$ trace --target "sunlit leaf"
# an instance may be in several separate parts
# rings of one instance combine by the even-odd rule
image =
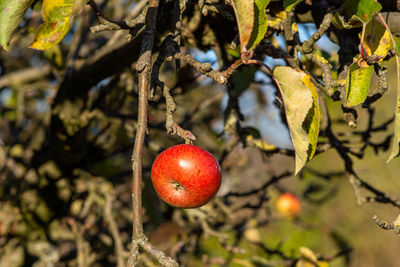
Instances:
[[[44,22],[39,28],[36,33],[34,40],[30,47],[36,49],[40,50],[44,50],[49,48],[57,44],[63,39],[70,29],[73,23],[76,16],[79,12],[82,7],[89,1],[87,0],[44,0],[42,7],[42,13]]]
[[[300,254],[300,258],[303,259],[304,259],[312,263],[316,263],[318,260],[314,252],[310,249],[306,247],[302,246],[299,249]]]
[[[255,0],[255,7],[254,11],[255,15],[254,19],[254,23],[250,40],[247,46],[247,50],[251,50],[255,48],[260,42],[264,37],[268,27],[268,22],[267,17],[265,13],[265,10],[270,1],[271,0]]]
[[[374,55],[382,57],[381,61],[393,47],[392,43],[390,39],[390,35],[386,28],[379,22],[375,20],[371,20],[368,24],[365,30],[364,44],[364,48],[366,49],[367,54],[371,56]]]
[[[293,8],[303,1],[304,0],[285,0],[283,1],[283,5],[285,9],[285,10],[290,11],[288,12],[292,11]]]
[[[251,50],[260,43],[264,36],[267,30],[268,22],[265,10],[270,0],[250,0],[246,1],[238,0],[234,0],[232,1],[234,9],[239,30],[241,49],[241,53]]]
[[[245,0],[247,1],[239,0],[233,0],[232,2],[234,9],[237,22],[239,30],[241,49],[242,53],[243,52],[247,51],[247,47],[251,36],[254,23],[254,0]]]
[[[394,134],[394,140],[392,150],[388,160],[388,162],[394,158],[399,156],[400,154],[400,59],[398,55],[395,56],[396,60],[396,72],[397,78],[396,76],[397,96],[395,113]],[[396,43],[396,49],[399,53],[400,47],[400,38],[396,39],[395,37]]]
[[[397,97],[395,114],[394,133],[394,140],[392,150],[388,160],[388,162],[394,158],[399,156],[400,154],[400,60],[398,55],[396,55],[396,71],[397,75],[396,79],[397,93]]]
[[[12,35],[17,28],[21,22],[26,12],[31,5],[35,0],[0,0],[0,44],[6,51],[9,47],[9,42],[11,39]]]
[[[326,261],[320,260],[322,261],[318,261],[317,263],[317,267],[329,267],[329,263]]]
[[[291,138],[295,149],[296,157],[296,164],[295,173],[297,174],[302,168],[314,155],[316,148],[319,131],[320,117],[320,111],[318,101],[318,95],[315,87],[307,74],[301,71],[297,71],[287,66],[279,66],[274,69],[273,74],[277,81],[280,87],[285,107],[286,115],[289,127]]]
[[[350,107],[355,106],[361,103],[363,103],[368,95],[369,88],[373,70],[373,66],[369,66],[365,63],[366,64],[360,64],[360,67],[358,62],[354,62],[349,68],[347,75],[346,84],[345,86],[346,90],[346,106]]]
[[[377,1],[371,0],[347,0],[344,5],[344,10],[345,16],[348,20],[350,24],[355,24],[358,22],[364,23],[368,23],[371,19],[373,17],[382,9],[382,7]]]

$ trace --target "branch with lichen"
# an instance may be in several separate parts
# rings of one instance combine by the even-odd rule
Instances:
[[[90,0],[88,3],[91,7],[95,13],[97,18],[100,23],[99,25],[92,26],[91,29],[91,33],[95,33],[103,31],[114,31],[124,29],[126,30],[129,29],[128,24],[127,26],[125,22],[118,22],[112,21],[106,18],[97,5],[94,0]]]
[[[147,6],[143,9],[141,13],[135,18],[124,21],[112,21],[105,17],[105,16],[101,11],[97,5],[93,0],[90,0],[88,3],[91,7],[95,13],[98,20],[100,24],[91,27],[90,29],[92,33],[96,33],[104,31],[130,30],[130,38],[136,35],[140,28],[144,25],[147,11]]]
[[[285,40],[287,45],[287,49],[289,52],[289,54],[292,54],[294,46],[293,47],[294,35],[293,29],[292,26],[294,22],[295,24],[294,12],[292,11],[286,11],[286,16],[283,22],[283,28]],[[293,56],[297,57],[296,55]]]
[[[170,93],[170,88],[167,87],[164,82],[159,80],[159,71],[162,64],[163,64],[166,57],[167,53],[171,54],[171,51],[166,51],[169,45],[170,50],[174,45],[178,45],[177,41],[172,39],[172,35],[168,35],[164,40],[160,46],[162,48],[159,53],[156,60],[153,65],[151,76],[152,84],[150,97],[154,97],[157,92],[160,88],[165,99],[166,107],[166,121],[165,125],[168,134],[177,135],[184,139],[186,144],[191,144],[196,138],[192,132],[184,129],[177,124],[174,120],[173,114],[176,110],[176,104],[173,98]]]
[[[313,52],[314,45],[325,33],[328,29],[332,23],[333,15],[332,11],[328,11],[325,15],[323,20],[320,26],[316,32],[306,41],[300,46],[298,46],[298,49],[307,59],[312,61],[318,65],[322,69],[323,73],[324,88],[323,92],[329,96],[333,96],[333,88],[332,67],[325,58],[317,55]]]
[[[174,121],[173,114],[174,113],[176,109],[176,105],[173,98],[170,93],[170,89],[164,84],[162,85],[163,89],[163,93],[166,103],[166,121],[165,126],[166,124],[167,133],[173,135],[177,135],[184,139],[186,144],[191,144],[193,140],[194,142],[197,138],[191,132],[191,131],[186,130],[181,127]]]
[[[227,79],[222,72],[216,71],[212,69],[210,64],[208,63],[201,63],[195,60],[191,55],[179,52],[175,54],[174,53],[174,58],[177,59],[181,60],[181,61],[190,65],[202,74],[212,79],[216,82],[221,85],[226,84],[227,80]]]
[[[378,84],[377,86],[370,96],[368,96],[362,105],[363,108],[366,108],[370,105],[375,102],[379,99],[388,91],[389,87],[389,85],[387,79],[387,69],[383,67],[384,68],[381,67],[377,64],[374,65],[376,73],[378,77]]]
[[[385,230],[394,230],[395,234],[397,234],[399,237],[400,235],[400,214],[393,222],[389,222],[379,219],[377,215],[374,215],[372,219],[373,219],[376,224],[380,227]]]
[[[400,201],[397,197],[393,197],[377,189],[360,178],[353,172],[348,173],[349,180],[353,187],[357,201],[358,204],[360,205],[367,202],[391,203],[393,206],[400,207]],[[374,194],[376,196],[363,196],[361,190],[363,188]]]

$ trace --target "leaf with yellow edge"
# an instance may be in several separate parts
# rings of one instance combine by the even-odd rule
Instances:
[[[47,49],[55,45],[61,41],[65,36],[68,32],[73,24],[74,20],[76,16],[84,5],[89,1],[87,0],[43,0],[42,9],[42,14],[44,23],[40,25],[37,31],[33,42],[30,47],[34,49],[43,50]]]
[[[346,98],[345,105],[349,107],[355,106],[359,104],[364,102],[368,95],[369,88],[373,70],[373,66],[369,66],[362,60],[361,63],[355,62],[350,65],[347,75],[345,88],[346,90]]]
[[[382,61],[387,54],[389,50],[393,49],[393,45],[390,39],[390,35],[386,28],[379,22],[375,20],[371,20],[367,25],[365,31],[364,43],[364,47],[366,51],[369,56],[375,55],[383,58],[379,61]],[[361,38],[361,33],[360,36]]]
[[[273,74],[280,88],[284,104],[291,137],[295,149],[296,159],[295,175],[296,175],[313,156],[315,152],[319,133],[320,115],[320,110],[318,102],[318,95],[315,86],[310,80],[310,76],[302,71],[298,71],[287,66],[278,66],[273,70]]]
[[[242,53],[249,51],[255,48],[260,42],[263,39],[268,27],[268,22],[265,10],[270,1],[271,0],[233,0],[232,2],[234,9],[239,30],[240,40]]]

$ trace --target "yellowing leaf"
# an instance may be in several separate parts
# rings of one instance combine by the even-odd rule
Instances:
[[[241,47],[241,52],[247,52],[247,46],[249,42],[251,35],[254,23],[254,0],[245,0],[247,1],[239,0],[232,0],[233,5],[238,26],[239,30],[240,41]]]
[[[300,258],[303,259],[304,259],[312,263],[316,263],[317,262],[317,258],[315,254],[312,250],[307,247],[301,246],[299,249],[300,254]]]
[[[318,261],[317,263],[317,267],[329,267],[329,263],[326,261]]]
[[[26,12],[34,0],[0,0],[0,45],[6,50],[8,50],[8,45],[12,35],[19,25],[23,18]]]
[[[307,74],[301,71],[297,71],[287,66],[279,66],[274,69],[273,74],[278,83],[281,90],[291,137],[295,149],[296,159],[296,164],[295,173],[297,174],[302,168],[314,155],[316,148],[319,131],[320,117],[320,111],[318,101],[318,95],[315,87]]]
[[[239,30],[241,49],[241,53],[254,49],[260,42],[263,39],[268,27],[268,22],[265,10],[270,0],[234,0],[232,1],[234,9]]]
[[[307,160],[309,160],[313,157],[316,150],[319,132],[320,112],[319,108],[318,95],[317,91],[314,85],[311,81],[309,75],[304,75],[301,80],[304,85],[310,90],[312,98],[312,105],[307,114],[302,126],[304,130],[308,133],[309,146],[307,152]]]
[[[40,25],[39,29],[37,31],[33,42],[30,47],[36,49],[40,50],[44,50],[49,48],[57,44],[63,39],[70,29],[76,16],[79,12],[82,7],[89,1],[87,0],[43,0],[42,12],[44,23]]]
[[[359,66],[358,62],[354,62],[354,63],[350,65],[347,75],[346,84],[345,89],[346,87],[346,106],[350,107],[355,106],[359,104],[364,102],[367,97],[373,70],[373,66]]]
[[[365,30],[364,47],[368,55],[372,56],[373,55],[384,57],[386,56],[388,51],[392,49],[393,47],[392,43],[390,39],[390,35],[386,28],[379,22],[375,20],[371,20],[367,25]],[[382,57],[381,61],[384,59]]]

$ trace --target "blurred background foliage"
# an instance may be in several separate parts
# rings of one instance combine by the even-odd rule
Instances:
[[[29,10],[11,43],[9,51],[0,51],[0,266],[116,266],[119,258],[126,259],[131,233],[131,155],[137,124],[138,89],[134,65],[137,59],[141,33],[129,43],[122,31],[91,34],[90,27],[95,24],[95,17],[89,6],[83,9],[72,29],[60,44],[43,52],[27,49],[40,22],[40,0],[35,5]],[[149,102],[148,129],[143,157],[143,180],[144,228],[152,244],[186,266],[293,266],[307,263],[307,257],[317,257],[319,266],[397,266],[400,244],[397,236],[376,226],[371,218],[375,214],[390,221],[395,219],[397,208],[387,203],[366,203],[358,206],[353,188],[344,174],[343,161],[333,149],[317,154],[298,176],[293,176],[294,164],[293,153],[281,104],[275,96],[275,88],[270,79],[255,66],[242,66],[231,78],[231,91],[200,74],[189,65],[161,64],[159,79],[169,87],[177,105],[174,119],[183,128],[191,131],[197,138],[195,144],[213,153],[220,162],[223,172],[223,182],[217,197],[210,203],[198,209],[186,210],[175,209],[161,202],[153,189],[150,178],[151,163],[159,152],[182,141],[180,137],[168,135],[165,129],[165,100],[157,89]],[[224,5],[224,1],[189,1],[182,20],[182,50],[199,61],[208,62],[216,69],[222,69],[235,60],[235,51],[227,49],[237,33],[232,10]],[[367,147],[361,160],[352,156],[356,173],[365,181],[391,196],[398,196],[400,166],[397,158],[386,165],[393,122],[388,127],[373,133],[369,141],[379,143],[388,140],[387,144],[377,148]],[[372,111],[358,107],[358,129],[350,129],[344,121],[340,104],[326,98],[334,132],[350,146],[363,147],[364,141],[357,132],[365,130]],[[146,1],[120,0],[96,1],[107,18],[115,21],[140,13]],[[277,213],[274,203],[282,192],[291,192],[300,198],[302,210],[298,218],[288,219]],[[392,119],[396,96],[393,89],[373,105],[374,126]],[[173,22],[177,1],[164,0],[160,9],[157,40],[159,44]],[[339,69],[338,47],[325,38],[314,50],[329,60],[335,72]],[[228,120],[233,109],[243,116],[240,121],[246,140],[228,127],[236,124]],[[316,28],[312,24],[299,22],[299,32],[308,39]],[[149,255],[140,254],[140,266],[158,266]],[[276,47],[281,47],[282,37],[271,33],[268,40]],[[304,62],[316,77],[323,75],[319,66]],[[282,7],[280,1],[272,1],[270,14],[277,14]],[[262,59],[272,66],[285,64],[283,60],[273,60],[262,55]],[[390,88],[395,88],[395,76],[388,76]],[[388,68],[393,74],[394,62],[387,62]]]

